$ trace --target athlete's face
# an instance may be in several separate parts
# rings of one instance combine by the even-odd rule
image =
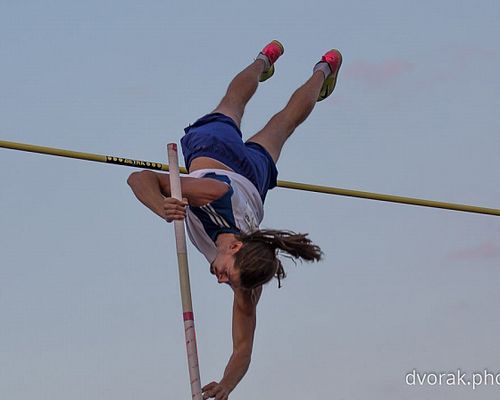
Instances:
[[[240,288],[240,278],[238,269],[235,266],[235,253],[241,248],[242,242],[236,241],[222,248],[217,248],[217,253],[216,257],[210,266],[210,272],[215,275],[219,283],[226,283],[234,289]]]

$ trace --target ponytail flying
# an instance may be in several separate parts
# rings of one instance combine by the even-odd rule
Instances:
[[[242,248],[235,254],[235,264],[238,269],[239,267],[241,286],[247,289],[252,289],[268,282],[275,276],[278,280],[278,287],[281,287],[281,279],[285,278],[286,274],[281,261],[278,257],[278,254],[282,254],[286,257],[309,261],[319,261],[322,256],[322,251],[317,245],[313,244],[306,234],[298,234],[290,231],[270,230],[258,230],[248,234],[242,234],[237,237],[243,244]]]

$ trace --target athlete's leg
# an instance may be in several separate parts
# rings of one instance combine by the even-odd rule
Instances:
[[[303,122],[312,111],[316,103],[325,78],[321,71],[316,71],[306,83],[296,90],[283,110],[273,116],[263,129],[249,139],[248,141],[257,143],[263,146],[271,155],[276,164],[282,148],[285,142],[299,124]]]
[[[221,113],[233,119],[239,128],[245,107],[247,103],[256,91],[259,81],[259,77],[265,69],[265,64],[263,60],[258,59],[251,64],[237,75],[231,82],[223,99],[213,112]]]
[[[340,54],[337,50],[333,50],[326,53],[322,59],[322,65],[317,64],[311,77],[298,89],[294,93],[284,109],[272,117],[262,130],[257,133],[248,140],[250,142],[255,142],[263,146],[270,154],[275,162],[277,162],[282,148],[287,139],[293,132],[309,115],[318,101],[320,101],[327,97],[332,92],[336,82],[336,77],[341,64],[342,59]]]
[[[273,41],[265,46],[259,55],[257,59],[242,71],[232,80],[223,99],[213,112],[218,112],[230,117],[240,126],[245,107],[248,102],[255,92],[258,86],[259,81],[265,80],[272,76],[274,69],[273,63],[283,54],[283,46],[277,41]]]

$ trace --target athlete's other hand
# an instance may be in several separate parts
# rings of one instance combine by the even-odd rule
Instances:
[[[163,204],[165,220],[168,222],[171,222],[175,220],[183,220],[186,216],[186,207],[188,204],[186,197],[182,201],[171,197],[164,198],[164,204]]]
[[[229,388],[220,383],[215,382],[211,382],[202,388],[203,396],[204,400],[211,398],[215,398],[215,400],[227,400],[230,392]]]

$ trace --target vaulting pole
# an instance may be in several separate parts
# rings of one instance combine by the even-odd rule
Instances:
[[[192,302],[189,276],[186,241],[185,229],[183,220],[173,220],[174,226],[177,254],[183,315],[185,334],[187,354],[192,397],[193,400],[202,400],[201,384],[198,359]],[[170,174],[171,197],[182,200],[181,186],[178,161],[177,146],[174,142],[167,145],[168,160],[170,167]]]
[[[383,194],[332,187],[280,180],[278,183],[278,187],[328,194],[395,203],[436,208],[489,215],[500,216],[500,209],[496,209],[462,204],[437,201],[408,197]],[[170,166],[161,163],[130,159],[122,157],[79,152],[55,148],[12,142],[0,140],[0,147],[24,151],[79,159],[148,169],[168,171]],[[186,169],[181,167],[179,172],[187,173]]]

